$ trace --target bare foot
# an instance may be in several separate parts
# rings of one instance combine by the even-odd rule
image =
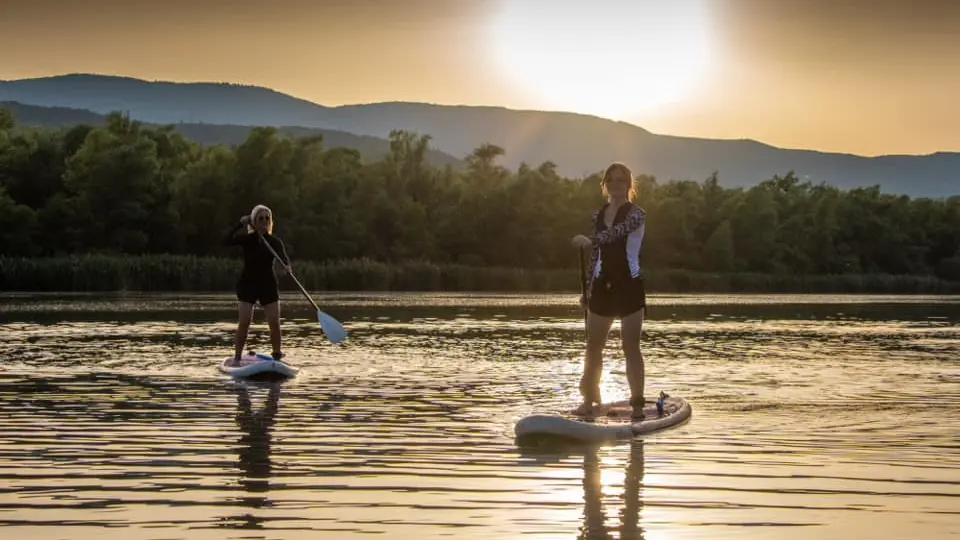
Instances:
[[[645,414],[643,409],[645,404],[644,400],[637,400],[640,402],[632,402],[632,409],[631,420],[635,422],[641,421],[645,419]]]
[[[592,416],[593,410],[593,404],[590,402],[583,402],[582,404],[572,411],[572,414],[578,416]]]

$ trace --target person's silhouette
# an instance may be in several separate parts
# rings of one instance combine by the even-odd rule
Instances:
[[[241,432],[238,448],[238,467],[243,473],[240,482],[248,493],[257,495],[242,498],[245,505],[253,509],[261,508],[267,505],[267,494],[270,488],[269,481],[271,474],[271,433],[277,411],[281,387],[281,383],[275,382],[270,384],[266,405],[254,413],[247,386],[241,383],[236,386],[238,409],[236,416],[236,422]],[[248,513],[241,518],[242,522],[238,528],[262,528],[262,520]]]
[[[603,499],[602,466],[598,455],[602,446],[588,443],[571,443],[568,439],[534,438],[517,440],[521,455],[534,460],[531,465],[555,464],[567,458],[582,454],[583,478],[582,482],[584,506],[583,521],[577,536],[578,540],[611,539],[617,537],[614,533],[619,532],[620,540],[643,540],[644,531],[640,524],[640,515],[643,504],[641,495],[644,473],[644,441],[640,439],[630,440],[630,451],[627,458],[622,495],[623,505],[619,512],[619,524],[616,528],[607,526],[607,511]]]
[[[610,539],[614,538],[606,524],[607,514],[604,508],[603,499],[602,469],[598,453],[599,448],[594,447],[587,450],[584,455],[583,465],[584,473],[583,481],[584,503],[583,523],[578,536],[578,540]],[[620,540],[642,540],[644,536],[639,521],[642,504],[640,493],[644,471],[643,440],[632,440],[626,467],[622,496],[624,504],[619,513],[620,523],[618,528]]]

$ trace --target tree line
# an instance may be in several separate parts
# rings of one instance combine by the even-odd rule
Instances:
[[[373,160],[349,148],[325,148],[321,137],[289,138],[268,127],[252,128],[245,142],[234,147],[197,145],[171,127],[150,128],[115,112],[103,128],[84,125],[55,129],[18,126],[10,112],[0,109],[0,254],[32,258],[80,254],[115,255],[170,254],[212,256],[236,256],[220,242],[227,229],[259,202],[273,208],[276,234],[284,240],[294,261],[338,261],[364,259],[387,265],[415,261],[476,267],[546,270],[576,267],[577,259],[569,238],[590,229],[590,213],[603,204],[598,173],[584,178],[562,178],[551,161],[509,170],[497,163],[506,149],[485,143],[465,157],[463,168],[432,166],[427,159],[430,136],[402,131],[391,132],[389,153]],[[881,193],[878,187],[848,190],[802,182],[791,171],[750,188],[723,188],[715,174],[708,179],[664,182],[642,174],[642,164],[630,164],[637,174],[638,204],[648,212],[643,264],[648,269],[704,272],[819,275],[870,274],[918,275],[960,281],[960,197],[928,199]]]

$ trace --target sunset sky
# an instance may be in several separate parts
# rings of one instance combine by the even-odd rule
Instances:
[[[716,138],[750,138],[778,146],[870,155],[960,150],[960,2],[931,0],[275,0],[268,2],[205,0],[150,2],[135,0],[0,0],[0,79],[18,79],[79,72],[123,75],[152,80],[233,82],[260,85],[326,105],[392,101],[413,101],[582,112],[627,121],[657,133]]]

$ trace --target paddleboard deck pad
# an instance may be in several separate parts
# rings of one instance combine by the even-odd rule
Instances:
[[[689,419],[692,413],[692,408],[688,402],[682,398],[670,396],[663,398],[663,410],[661,414],[655,401],[648,401],[644,406],[644,420],[635,421],[631,420],[632,408],[628,401],[623,401],[594,406],[588,416],[575,415],[573,410],[550,414],[536,414],[524,417],[515,426],[515,435],[519,438],[535,436],[553,436],[590,441],[598,441],[630,438],[655,432],[679,425]]]
[[[241,358],[239,363],[235,363],[232,357],[225,359],[219,367],[220,371],[235,378],[291,378],[297,375],[299,369],[291,366],[282,361],[278,361],[269,355],[251,352],[247,352]]]

